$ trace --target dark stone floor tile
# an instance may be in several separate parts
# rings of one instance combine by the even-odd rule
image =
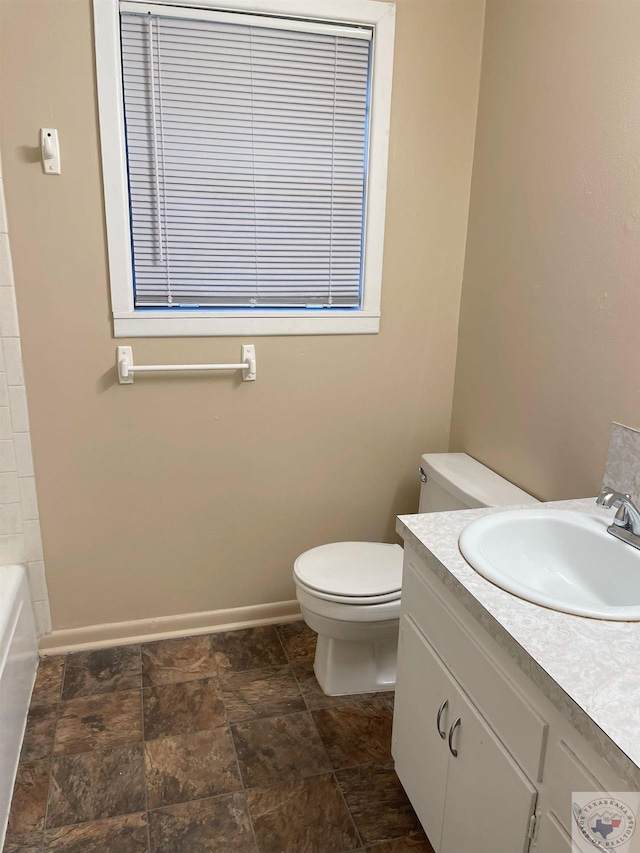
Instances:
[[[428,840],[423,834],[415,836],[407,836],[377,843],[368,847],[366,853],[436,853]]]
[[[316,648],[317,634],[308,627],[304,621],[297,621],[276,626],[277,630],[289,661],[293,662],[308,661],[313,662]]]
[[[148,853],[148,842],[146,817],[142,812],[104,820],[94,821],[73,826],[66,826],[45,832],[44,849],[47,853]]]
[[[28,762],[50,757],[52,752],[55,732],[59,709],[58,704],[34,706],[30,709],[26,725],[20,758],[21,762]]]
[[[62,702],[55,737],[54,755],[67,755],[135,743],[142,741],[141,698],[141,690],[132,690],[78,698]]]
[[[182,639],[42,659],[40,663],[4,853],[232,853],[257,853],[242,785],[244,781],[260,853],[363,853],[363,843],[369,853],[433,853],[391,766],[390,741],[394,693],[325,697],[312,673],[316,635],[302,622]],[[52,774],[46,832],[44,827],[50,766]],[[58,713],[53,762],[39,756],[49,756]],[[148,831],[143,814],[148,798],[150,814]],[[145,745],[142,740],[141,710],[144,716]],[[144,672],[145,690],[139,690]],[[145,766],[149,783],[145,792]]]
[[[391,761],[390,747],[393,716],[388,697],[383,694],[376,694],[373,698],[362,701],[314,711],[313,716],[334,768],[338,769],[373,762],[382,763]]]
[[[379,701],[383,705],[387,707],[392,715],[394,710],[395,695],[395,691],[387,691],[376,693],[375,696]]]
[[[7,836],[4,845],[2,849],[3,853],[43,853],[43,832],[37,832],[24,835]]]
[[[286,665],[287,661],[275,626],[264,626],[248,629],[214,634],[210,636],[212,653],[216,661],[217,669],[219,674],[231,673],[282,665]]]
[[[7,830],[8,835],[19,835],[41,831],[44,827],[48,793],[50,760],[45,759],[38,761],[19,764],[13,795]]]
[[[62,684],[64,672],[65,656],[59,655],[41,658],[39,662],[36,679],[31,699],[32,709],[38,705],[51,704],[58,702],[61,696]]]
[[[265,786],[279,782],[296,780],[330,770],[331,766],[327,754],[309,712],[303,712],[253,721],[231,727],[245,787]]]
[[[363,841],[368,845],[378,841],[404,837],[412,835],[415,841],[424,842],[426,838],[410,803],[393,768],[387,765],[369,764],[337,771],[335,775],[348,807]],[[419,846],[416,851],[421,853]]]
[[[231,723],[245,722],[254,719],[291,713],[306,710],[305,703],[290,666],[232,674],[221,681],[224,700]]]
[[[127,746],[53,758],[52,766],[52,781],[47,814],[47,829],[143,811],[145,806],[144,754],[142,744]]]
[[[144,687],[209,678],[218,674],[218,668],[211,649],[210,635],[170,639],[142,645],[142,670]]]
[[[242,787],[238,772],[234,750],[229,728],[225,725],[214,729],[148,741],[145,745],[148,805],[149,809],[236,791]]]
[[[114,648],[68,654],[61,698],[65,700],[84,696],[136,689],[141,686],[140,646],[122,646]]]
[[[325,774],[295,782],[279,784],[264,788],[255,788],[247,792],[247,800],[260,853],[337,853],[359,849],[360,843],[355,828],[332,775]]]
[[[303,661],[292,665],[293,671],[298,682],[307,706],[311,710],[317,710],[360,701],[372,698],[380,694],[371,693],[330,696],[324,694],[315,676],[313,669],[313,662]]]
[[[256,847],[245,800],[245,793],[239,792],[165,807],[149,813],[151,853],[256,853]]]
[[[222,725],[226,722],[227,716],[218,679],[202,679],[204,680],[182,682],[146,688],[143,690],[144,732],[145,740],[152,740],[157,738],[209,729]]]

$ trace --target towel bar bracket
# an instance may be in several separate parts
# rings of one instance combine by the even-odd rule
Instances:
[[[136,372],[200,371],[237,370],[242,370],[244,381],[254,381],[256,377],[256,358],[254,345],[241,345],[241,363],[217,364],[183,364],[161,365],[142,365],[134,364],[132,346],[118,346],[116,353],[116,362],[120,384],[132,384]]]

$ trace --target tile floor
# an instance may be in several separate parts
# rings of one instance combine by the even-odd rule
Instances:
[[[389,693],[330,698],[322,693],[312,672],[315,636],[302,622],[45,658],[40,663],[17,778],[4,853],[347,853],[434,853],[394,773],[390,752],[393,695]]]

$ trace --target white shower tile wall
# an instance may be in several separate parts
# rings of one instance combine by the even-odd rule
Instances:
[[[0,161],[0,435],[0,566],[18,563],[25,565],[27,569],[37,631],[41,635],[51,632],[51,622],[31,446],[26,393],[23,370],[18,317],[7,220],[5,208],[2,169]]]
[[[629,493],[636,503],[640,503],[640,430],[625,426],[614,422],[612,424],[603,484],[611,487],[623,493]]]

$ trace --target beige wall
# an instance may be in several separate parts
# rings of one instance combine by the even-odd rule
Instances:
[[[611,420],[640,426],[640,278],[640,64],[637,35],[640,30],[640,3],[584,0],[487,0],[478,120],[459,335],[451,448],[465,450],[542,499],[566,498],[597,493],[601,481]]]
[[[279,601],[295,597],[290,575],[294,557],[302,550],[336,538],[394,539],[394,515],[417,506],[416,466],[420,452],[447,449],[477,98],[483,15],[481,0],[398,0],[398,10],[382,327],[379,336],[257,338],[259,380],[248,386],[227,377],[149,377],[124,388],[117,384],[113,367],[116,343],[111,331],[98,148],[90,0],[2,0],[0,63],[3,158],[43,534],[54,629]],[[239,339],[136,340],[135,355],[140,362],[236,361]],[[62,149],[62,176],[43,177],[37,155],[38,128],[58,127]]]

